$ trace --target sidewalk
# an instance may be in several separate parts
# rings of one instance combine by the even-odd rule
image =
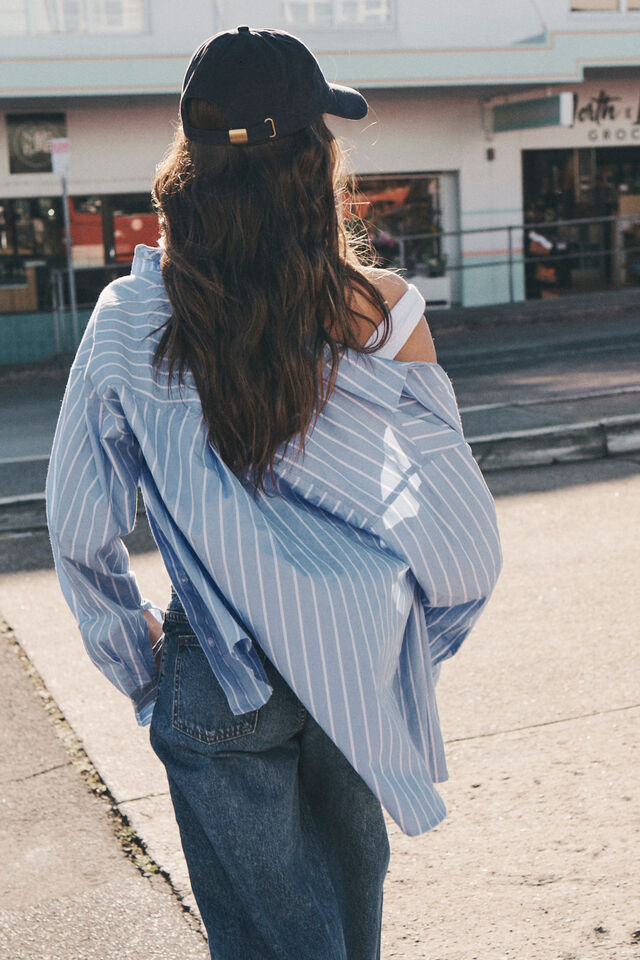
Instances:
[[[123,850],[133,847],[127,831],[107,800],[91,793],[80,772],[88,767],[80,745],[43,689],[33,685],[13,636],[0,625],[0,808],[1,812],[0,855],[3,868],[0,883],[0,956],[6,960],[115,960],[180,957],[184,960],[204,960],[210,956],[196,918],[188,918],[166,880],[138,849],[137,868]],[[47,716],[53,717],[70,750],[66,749]]]
[[[637,571],[640,566],[640,461],[604,460],[488,475],[496,496],[505,556],[504,571],[488,608],[457,657],[443,668],[437,693],[451,780],[439,786],[449,812],[443,824],[418,838],[407,838],[388,820],[393,855],[386,884],[382,960],[637,960],[640,950],[640,884],[637,873],[637,804],[640,797],[639,664],[630,654],[638,645],[640,616]],[[18,960],[199,956],[178,912],[163,914],[153,888],[110,848],[103,815],[51,733],[41,711],[0,649],[0,677],[5,764],[4,784],[5,878],[15,889],[0,915],[0,956]],[[0,610],[102,777],[122,814],[187,904],[193,904],[163,770],[148,745],[148,732],[137,727],[130,706],[89,662],[50,565],[45,533],[0,539]],[[126,541],[142,593],[161,605],[169,599],[169,582],[144,520]],[[86,836],[96,834],[89,868],[82,858]],[[69,865],[56,888],[58,861]],[[89,939],[95,927],[104,952]],[[24,824],[21,843],[16,840],[16,824]],[[77,807],[66,807],[66,796],[77,797]],[[47,786],[65,776],[57,793]],[[166,951],[153,953],[156,937]],[[78,936],[68,949],[64,937]],[[21,890],[32,891],[26,905]]]

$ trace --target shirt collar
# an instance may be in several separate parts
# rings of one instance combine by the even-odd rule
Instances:
[[[142,244],[135,245],[133,261],[131,268],[131,275],[140,276],[138,275],[153,273],[160,273],[160,262],[163,251],[161,247],[154,247]]]

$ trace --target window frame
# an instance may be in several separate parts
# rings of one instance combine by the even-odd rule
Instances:
[[[101,24],[95,27],[96,21],[93,9],[93,0],[78,0],[80,7],[80,26],[76,29],[42,29],[38,27],[38,13],[36,7],[37,0],[21,0],[15,5],[18,19],[21,11],[25,30],[11,31],[4,34],[0,29],[0,39],[12,37],[60,37],[67,36],[71,37],[118,36],[139,36],[150,32],[150,0],[136,0],[140,7],[141,21],[141,29],[133,29],[129,27],[106,27]]]
[[[613,8],[574,9],[572,5],[573,0],[569,0],[569,12],[571,16],[589,16],[593,15],[604,16],[616,16],[640,13],[640,2],[634,1],[639,3],[637,7],[630,7],[629,4],[634,0],[617,0],[617,6]]]
[[[417,275],[422,270],[436,271],[423,273],[425,276],[438,277],[446,275],[446,253],[443,246],[442,234],[446,232],[443,225],[442,190],[441,184],[442,170],[433,171],[385,172],[355,173],[355,201],[360,195],[365,202],[367,198],[366,188],[368,184],[384,182],[391,188],[394,181],[422,181],[426,184],[428,194],[434,198],[431,202],[431,210],[434,215],[433,224],[438,229],[418,231],[421,239],[410,239],[417,236],[413,231],[396,232],[395,226],[389,223],[388,214],[383,212],[377,219],[370,215],[361,216],[356,212],[354,220],[370,234],[371,227],[383,233],[395,242],[398,250],[390,256],[379,250],[374,239],[372,244],[378,255],[386,260],[386,266],[390,265],[403,268],[412,268]],[[423,245],[422,260],[419,253],[417,260],[409,251],[412,246],[416,249]],[[431,190],[429,186],[430,181],[435,181],[435,189]],[[427,252],[426,248],[430,243],[434,248]],[[427,260],[423,259],[426,252]]]
[[[323,31],[340,32],[355,28],[362,30],[387,31],[396,28],[397,6],[396,0],[379,0],[379,4],[386,3],[389,10],[389,19],[384,22],[372,22],[344,20],[339,19],[338,12],[344,0],[323,0],[331,5],[331,24],[302,23],[287,17],[286,9],[289,5],[300,4],[310,5],[321,0],[280,0],[280,16],[285,28],[295,28],[307,31]],[[366,0],[354,0],[358,3],[366,2]]]

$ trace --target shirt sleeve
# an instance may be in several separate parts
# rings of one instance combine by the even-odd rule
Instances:
[[[473,600],[450,607],[430,607],[423,594],[422,600],[429,640],[432,662],[438,676],[443,662],[452,657],[456,653],[474,625],[487,602],[489,597]]]
[[[132,700],[139,725],[149,724],[157,691],[157,673],[143,610],[148,609],[161,622],[162,610],[142,598],[130,564],[130,557],[121,537],[133,530],[136,514],[140,451],[115,392],[100,396],[86,371],[92,344],[92,324],[91,320],[71,369],[54,438],[46,483],[47,521],[57,576],[64,596],[76,620],[90,658],[108,679]]]

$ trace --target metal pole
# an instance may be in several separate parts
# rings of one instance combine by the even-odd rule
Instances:
[[[405,251],[405,242],[403,238],[398,238],[399,248],[399,257],[402,267],[406,266]]]
[[[59,269],[55,271],[57,291],[57,299],[60,315],[61,335],[61,339],[63,346],[63,351],[68,349],[68,337],[66,311],[64,296],[63,271]]]
[[[80,339],[79,334],[79,326],[76,297],[75,278],[73,270],[72,255],[72,243],[70,221],[68,206],[68,189],[66,176],[62,176],[63,202],[63,208],[65,231],[68,281],[73,333],[73,348],[77,347]]]
[[[618,288],[621,286],[623,277],[623,259],[621,255],[622,250],[621,233],[619,219],[617,218],[612,226],[614,233],[614,238],[611,244],[614,251],[612,259],[613,287]]]
[[[52,296],[52,312],[54,339],[54,348],[56,355],[62,352],[60,329],[60,321],[58,297],[58,292],[56,282],[55,274],[52,270],[50,274],[50,280]]]
[[[508,270],[509,292],[509,302],[513,304],[514,300],[513,264],[513,247],[512,226],[507,226],[508,236]]]

